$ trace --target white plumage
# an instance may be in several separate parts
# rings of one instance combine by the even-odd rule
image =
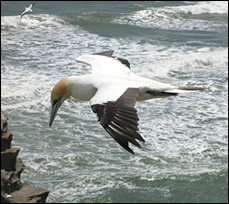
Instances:
[[[32,5],[31,3],[29,7],[25,7],[24,9],[25,9],[22,13],[20,17],[22,18],[27,12],[32,12],[32,8],[35,4],[34,2]]]
[[[144,140],[138,132],[138,120],[137,111],[134,107],[136,101],[140,101],[177,95],[177,93],[188,92],[199,90],[202,88],[190,87],[177,87],[169,84],[163,83],[143,77],[138,76],[130,70],[130,64],[126,59],[118,58],[113,56],[113,51],[101,52],[103,53],[81,55],[76,60],[83,63],[89,64],[92,68],[92,73],[87,75],[65,77],[56,84],[52,91],[51,98],[52,108],[50,118],[50,126],[51,126],[58,109],[64,101],[70,97],[83,101],[89,101],[93,112],[97,114],[99,122],[110,135],[124,148],[129,152],[134,153],[132,149],[129,148],[129,141],[136,146],[140,147],[139,143],[136,140],[144,142]]]

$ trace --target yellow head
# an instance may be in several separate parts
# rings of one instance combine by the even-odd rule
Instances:
[[[57,83],[54,87],[51,94],[51,104],[52,104],[50,116],[49,126],[51,127],[52,124],[54,120],[58,110],[61,105],[64,101],[70,97],[70,94],[68,88],[68,84],[69,80],[68,77],[66,77],[57,82]]]

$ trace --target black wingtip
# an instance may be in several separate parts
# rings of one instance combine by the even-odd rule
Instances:
[[[113,57],[114,50],[108,50],[110,51],[106,51],[97,53],[93,53],[93,55],[100,55],[109,57],[114,58],[116,58],[114,55]],[[126,66],[130,69],[130,64],[128,60],[118,57],[117,57],[117,61],[118,59],[122,64]]]
[[[129,148],[125,148],[127,151],[134,155],[135,153],[133,150],[128,147]]]
[[[109,57],[113,57],[112,56],[114,52],[114,50],[108,50],[110,51],[106,51],[97,53],[93,53],[93,55],[101,55]]]

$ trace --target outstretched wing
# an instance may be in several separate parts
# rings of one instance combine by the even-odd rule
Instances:
[[[24,10],[21,15],[20,18],[22,18],[25,14],[25,13],[28,11]]]
[[[37,3],[32,3],[31,5],[31,9],[35,4]]]
[[[116,58],[113,56],[113,51],[109,51],[105,52],[92,54],[87,54],[79,56],[76,60],[83,63],[88,64],[92,66],[92,73],[115,74],[126,74],[130,72],[130,68],[129,70],[130,65],[128,61],[126,59],[120,58]]]
[[[94,53],[94,55],[101,55],[113,58],[115,58],[120,61],[123,65],[125,65],[129,68],[130,68],[130,64],[128,60],[123,58],[113,56],[114,51],[112,50],[108,51],[98,53]]]
[[[129,142],[133,144],[138,147],[141,147],[137,140],[144,142],[144,140],[141,135],[137,132],[138,130],[138,123],[139,119],[137,115],[137,112],[134,106],[139,95],[139,90],[136,88],[129,88],[115,101],[109,101],[105,103],[97,104],[92,104],[91,107],[94,113],[96,113],[98,117],[98,120],[103,127],[111,136],[118,143],[129,152],[134,154],[133,150],[129,146]]]
[[[25,9],[22,13],[20,17],[21,18],[26,14],[24,13],[31,12],[32,12],[32,7],[37,3],[34,3],[30,4],[30,6],[26,8]]]

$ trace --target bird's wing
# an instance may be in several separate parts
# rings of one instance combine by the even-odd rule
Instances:
[[[36,3],[33,3],[29,5],[31,6],[27,7],[31,10],[32,8]]]
[[[24,10],[21,15],[20,17],[22,18],[27,11],[25,10]]]
[[[128,88],[125,90],[123,89],[119,92],[123,92],[116,101],[112,101],[108,100],[104,102],[99,103],[91,103],[91,107],[94,113],[96,113],[98,117],[98,120],[103,127],[111,136],[118,143],[129,152],[134,154],[133,150],[129,146],[129,142],[133,144],[138,147],[141,147],[136,140],[144,142],[144,140],[141,135],[137,132],[138,130],[138,119],[137,112],[134,106],[139,95],[139,90],[136,88]],[[106,90],[101,90],[103,91],[98,91],[95,95],[91,100],[93,102],[93,98],[96,98],[103,95],[106,95]],[[113,90],[108,90],[112,93]],[[119,95],[117,93],[113,95]]]
[[[92,54],[87,54],[79,56],[76,60],[80,62],[88,64],[92,66],[92,73],[115,74],[126,74],[130,72],[129,66],[129,62],[125,59],[119,58],[115,58],[112,56],[113,52],[114,51],[107,51],[107,52]]]
[[[123,58],[113,56],[114,51],[112,50],[108,51],[98,53],[94,53],[94,55],[101,55],[113,58],[115,58],[120,61],[123,65],[125,65],[129,68],[130,68],[130,64],[128,60]]]

